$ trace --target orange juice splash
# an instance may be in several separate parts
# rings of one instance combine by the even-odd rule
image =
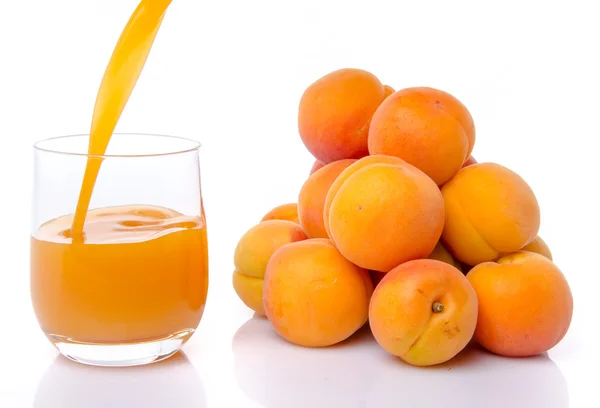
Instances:
[[[71,228],[72,241],[82,241],[84,237],[83,230],[94,187],[100,168],[102,160],[100,156],[104,155],[117,123],[139,77],[147,59],[167,9],[172,0],[142,0],[130,18],[119,39],[105,72],[97,97],[93,114],[88,151],[89,155],[76,209]]]

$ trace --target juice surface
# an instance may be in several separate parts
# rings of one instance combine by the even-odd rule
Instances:
[[[88,158],[87,164],[72,225],[73,236],[74,240],[80,240],[93,191],[102,161],[102,157],[92,157],[104,155],[118,121],[141,73],[163,20],[166,11],[172,0],[142,0],[124,28],[106,69],[98,92],[94,109],[90,134],[88,154],[93,156]]]
[[[203,217],[190,217],[165,208],[153,206],[125,206],[95,209],[86,213],[85,242],[74,242],[71,236],[72,215],[60,217],[42,225],[31,237],[31,289],[35,312],[43,330],[47,335],[71,338],[80,342],[99,343],[131,343],[162,338],[183,331],[193,332],[199,324],[206,300],[208,284],[208,262],[206,228]]]

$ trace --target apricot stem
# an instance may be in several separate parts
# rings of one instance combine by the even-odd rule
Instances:
[[[432,309],[434,313],[441,313],[444,309],[444,305],[438,302],[434,302],[432,306]]]

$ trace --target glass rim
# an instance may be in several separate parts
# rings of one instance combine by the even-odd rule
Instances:
[[[98,155],[86,153],[80,153],[42,147],[40,145],[47,142],[63,139],[67,139],[85,137],[89,137],[90,133],[72,134],[51,137],[36,141],[33,145],[34,151],[70,156],[81,157],[105,159],[112,158],[140,158],[157,157],[178,155],[192,152],[199,151],[202,145],[199,141],[184,137],[165,134],[161,134],[142,132],[113,132],[113,136],[117,135],[124,136],[128,135],[135,136],[147,136],[168,139],[175,139],[181,141],[189,142],[192,147],[185,149],[156,153],[136,154],[110,154]]]

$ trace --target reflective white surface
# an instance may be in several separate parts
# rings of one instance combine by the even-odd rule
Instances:
[[[38,384],[33,405],[34,408],[47,408],[62,407],[66,408],[85,407],[95,408],[108,407],[164,407],[171,406],[181,408],[203,407],[207,405],[202,383],[198,374],[193,365],[184,353],[179,353],[170,359],[153,365],[123,369],[90,367],[74,363],[62,357],[57,357],[45,372]]]
[[[164,362],[133,368],[103,368],[80,365],[57,355],[42,336],[32,335],[29,345],[32,351],[29,356],[14,354],[8,356],[0,370],[4,379],[0,392],[0,407],[64,408],[87,407],[223,407],[227,405],[238,407],[292,408],[311,407],[365,407],[382,408],[403,406],[426,408],[504,407],[519,408],[541,407],[545,408],[594,407],[600,400],[595,390],[594,366],[598,364],[597,353],[587,349],[570,334],[564,342],[550,352],[536,357],[515,359],[496,356],[472,344],[450,362],[435,367],[419,368],[410,366],[384,352],[377,344],[366,326],[345,342],[328,348],[310,349],[292,345],[279,337],[264,318],[254,316],[240,306],[239,311],[225,319],[213,313],[202,322],[199,330],[182,352]],[[227,302],[235,304],[237,300],[223,296],[222,303],[215,299],[210,309],[215,310]]]
[[[232,344],[237,384],[245,394],[265,407],[389,407],[403,406],[431,408],[438,407],[532,407],[563,408],[569,406],[567,382],[557,365],[545,355],[527,359],[514,360],[494,356],[475,347],[470,347],[449,363],[429,368],[416,368],[402,363],[379,348],[368,330],[362,330],[349,341],[329,349],[306,350],[284,343],[269,332],[267,322],[261,319],[251,319],[236,332]]]

